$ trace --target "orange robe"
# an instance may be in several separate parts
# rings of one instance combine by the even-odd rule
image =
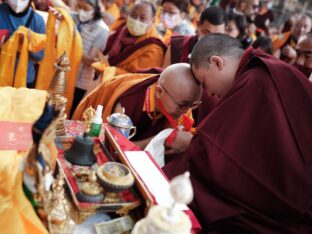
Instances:
[[[82,41],[75,24],[72,18],[68,12],[64,9],[58,8],[58,11],[62,14],[63,18],[61,21],[57,32],[55,31],[56,17],[51,11],[49,14],[47,25],[47,45],[45,49],[45,56],[41,62],[36,83],[36,88],[39,89],[47,90],[51,81],[53,77],[54,72],[54,68],[53,66],[56,61],[56,59],[60,56],[66,51],[68,56],[70,60],[70,71],[66,75],[66,91],[65,95],[68,101],[66,108],[67,114],[68,114],[72,104],[74,90],[77,73],[82,56],[83,53],[82,48]]]
[[[159,75],[153,74],[129,74],[118,76],[108,81],[104,82],[85,98],[82,101],[74,113],[73,118],[80,120],[84,111],[91,106],[95,108],[99,105],[104,105],[104,111],[101,118],[106,122],[106,118],[112,113],[115,106],[119,101],[125,109],[126,113],[132,120],[137,129],[137,133],[133,139],[134,140],[141,140],[155,135],[165,128],[169,127],[170,123],[163,114],[159,113],[156,116],[156,98],[155,100],[156,85]],[[181,117],[176,123],[180,125],[184,125],[185,117]],[[188,118],[192,119],[192,113],[190,109],[185,113]],[[146,92],[149,88],[150,92]]]
[[[291,35],[291,32],[286,32],[280,35],[277,35],[272,38],[273,53],[277,51],[279,49],[280,49],[287,44],[290,39]],[[293,45],[290,46],[293,47]]]
[[[117,67],[115,75],[130,73],[134,73],[140,70],[155,67],[160,67],[162,66],[164,54],[166,49],[166,45],[154,26],[144,35],[136,38],[132,37],[133,41],[132,45],[127,47],[126,52],[124,49],[118,50],[115,56],[110,56],[113,48],[116,47],[114,44],[119,42],[123,37],[123,35],[127,36],[127,26],[118,29],[114,34],[109,37],[106,48],[104,52],[105,55],[109,55],[109,65]],[[120,47],[124,47],[121,44]]]
[[[145,80],[157,76],[154,74],[127,74],[123,75],[117,76],[109,80],[106,80],[101,84],[82,100],[76,109],[72,118],[76,120],[81,120],[83,112],[89,107],[91,106],[95,108],[99,105],[103,105],[104,109],[102,117],[103,121],[106,121],[106,117],[111,114],[116,101],[120,95],[135,85]]]

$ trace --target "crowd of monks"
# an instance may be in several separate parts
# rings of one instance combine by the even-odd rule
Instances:
[[[170,178],[189,170],[195,193],[194,200],[190,206],[202,225],[202,233],[312,233],[312,82],[312,44],[312,19],[308,14],[292,16],[281,28],[274,25],[274,15],[271,9],[271,0],[249,0],[227,1],[212,1],[210,7],[205,0],[190,0],[135,1],[127,0],[6,0],[0,6],[0,86],[24,87],[47,90],[54,73],[53,63],[66,50],[70,60],[70,69],[67,73],[66,83],[67,113],[70,119],[81,120],[83,112],[90,106],[104,105],[102,118],[104,122],[110,114],[124,110],[137,128],[137,133],[131,140],[143,150],[153,137],[163,130],[169,128],[175,129],[165,142],[165,165],[162,170]]]

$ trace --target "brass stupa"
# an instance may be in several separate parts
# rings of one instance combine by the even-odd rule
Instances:
[[[57,60],[54,66],[56,69],[55,73],[49,86],[48,92],[52,101],[52,103],[58,107],[61,111],[62,113],[60,119],[57,124],[57,128],[56,133],[57,136],[62,136],[66,134],[65,124],[65,120],[67,116],[65,112],[67,102],[67,98],[65,97],[66,87],[66,74],[70,69],[69,64],[70,66],[70,61],[68,57],[66,52],[64,52]]]

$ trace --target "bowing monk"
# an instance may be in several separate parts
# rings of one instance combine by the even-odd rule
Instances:
[[[226,13],[222,8],[218,7],[208,7],[201,13],[200,20],[197,24],[197,35],[172,36],[171,41],[171,45],[169,46],[164,59],[163,67],[166,67],[170,64],[181,62],[189,62],[189,58],[192,51],[196,43],[204,36],[210,33],[225,33],[225,29],[227,21]],[[201,104],[198,108],[193,110],[193,116],[196,124],[210,111],[215,104],[214,98],[209,98],[203,91],[201,100]]]
[[[141,1],[134,5],[129,14],[126,25],[117,29],[117,31],[109,37],[107,43],[104,55],[108,56],[107,62],[109,66],[113,66],[117,67],[116,74],[134,73],[139,70],[154,67],[161,67],[166,46],[162,40],[162,37],[158,34],[154,24],[156,11],[155,7],[151,2],[145,1]]]
[[[165,166],[164,171],[171,178],[187,170],[190,172],[195,196],[191,207],[200,220],[205,232],[212,231],[218,233],[312,233],[312,227],[312,126],[311,122],[312,110],[312,83],[308,81],[304,75],[292,66],[284,63],[274,57],[259,50],[249,49],[245,53],[238,41],[226,35],[218,34],[210,34],[199,41],[192,52],[191,63],[192,72],[198,81],[203,83],[207,93],[219,97],[219,103],[201,122],[197,129],[197,135],[194,136],[185,152]]]
[[[191,54],[192,50],[197,42],[201,38],[205,35],[211,33],[225,33],[226,19],[226,13],[222,8],[218,7],[208,7],[201,14],[199,22],[197,22],[197,35],[185,35],[173,36],[171,39],[170,45],[167,50],[165,56],[163,66],[164,68],[171,64],[182,62],[189,62],[189,55]]]
[[[190,118],[191,114],[190,108],[198,105],[198,100],[201,94],[201,86],[192,76],[189,65],[181,63],[170,66],[159,75],[151,74],[129,74],[120,76],[110,81],[104,82],[84,99],[82,101],[74,114],[73,119],[80,119],[84,110],[90,106],[95,107],[100,104],[104,106],[104,111],[102,117],[105,121],[107,116],[114,112],[122,112],[122,108],[125,108],[125,114],[129,116],[132,120],[137,129],[137,134],[131,139],[143,149],[155,135],[166,128],[173,127],[176,123],[185,125],[188,123],[181,121],[186,118],[181,118],[183,114],[187,113]],[[189,132],[187,135],[191,135]]]

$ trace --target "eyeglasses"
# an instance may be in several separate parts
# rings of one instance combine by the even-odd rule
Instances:
[[[159,84],[162,88],[168,95],[173,101],[176,105],[177,105],[178,109],[184,109],[189,108],[194,109],[198,107],[201,103],[202,102],[198,100],[192,103],[179,104],[175,99],[167,90],[164,86],[159,83]]]

